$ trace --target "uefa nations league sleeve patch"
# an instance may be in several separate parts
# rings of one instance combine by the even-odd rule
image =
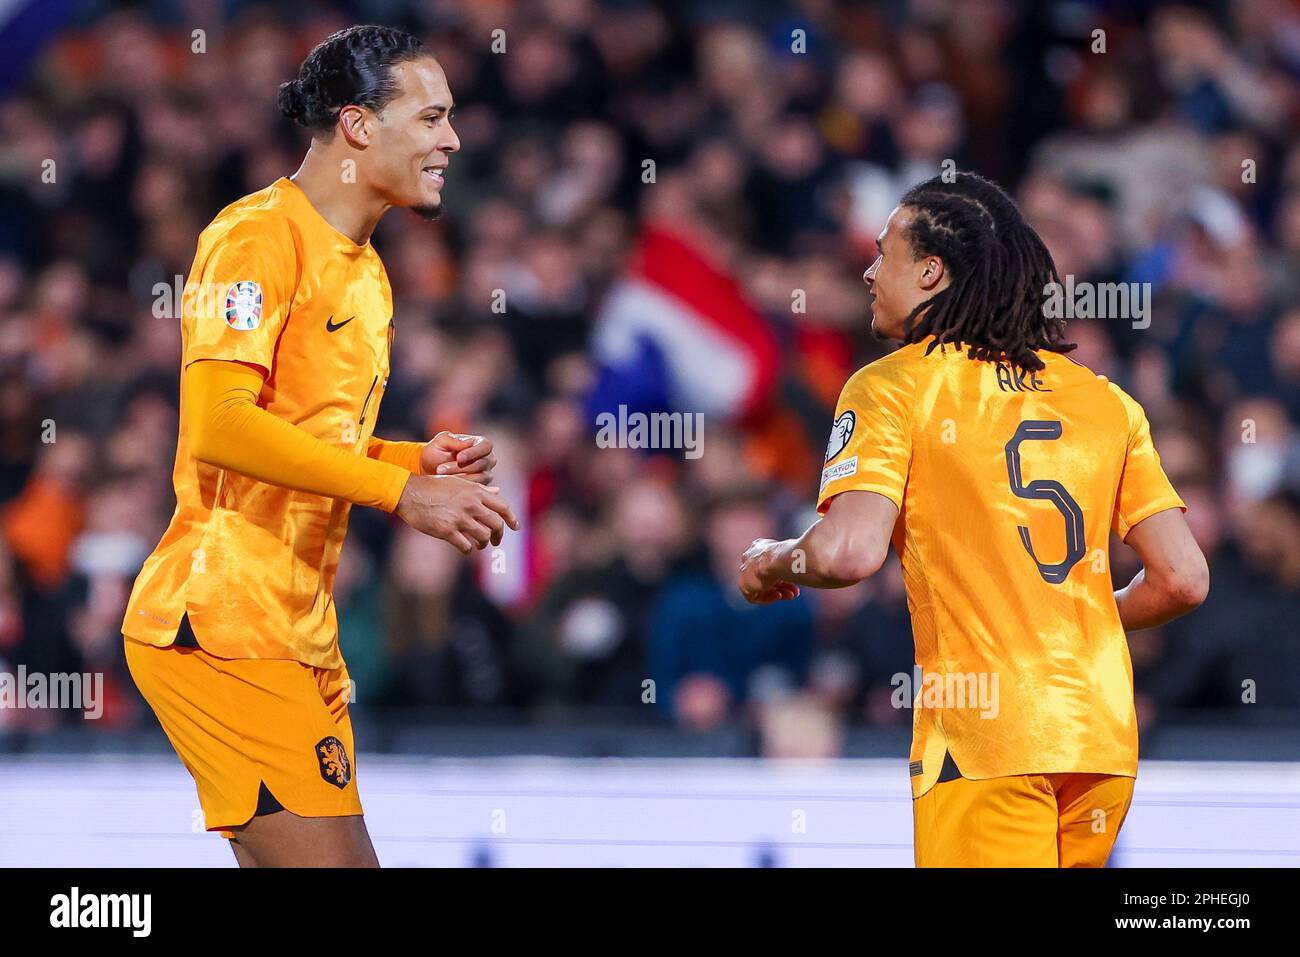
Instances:
[[[225,321],[233,330],[248,331],[259,328],[262,316],[263,296],[259,284],[253,281],[240,281],[233,284],[227,292],[225,304]]]
[[[851,410],[847,410],[838,417],[833,424],[831,435],[827,446],[825,462],[829,462],[844,450],[852,437],[856,423],[855,413]]]

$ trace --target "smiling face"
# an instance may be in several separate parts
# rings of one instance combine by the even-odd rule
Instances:
[[[426,218],[436,218],[441,211],[444,176],[451,154],[459,150],[460,142],[451,125],[451,115],[454,104],[443,69],[431,56],[392,65],[392,77],[400,92],[373,117],[367,149],[366,175],[371,186],[389,205],[411,209]]]
[[[915,308],[945,287],[949,280],[942,260],[935,256],[915,256],[909,237],[913,212],[901,206],[894,209],[877,240],[879,254],[862,278],[873,294],[872,311],[872,330],[881,338],[902,340],[904,336],[904,322]]]

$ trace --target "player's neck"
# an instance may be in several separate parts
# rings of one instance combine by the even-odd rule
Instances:
[[[319,215],[335,229],[359,245],[366,244],[380,219],[389,207],[381,197],[369,194],[367,189],[355,175],[346,179],[340,171],[344,168],[341,161],[336,161],[313,143],[299,168],[290,178],[304,193]]]

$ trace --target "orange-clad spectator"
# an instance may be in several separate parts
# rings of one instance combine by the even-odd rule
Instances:
[[[80,489],[91,451],[89,440],[80,434],[56,434],[56,440],[44,447],[31,477],[21,493],[2,513],[0,525],[7,545],[35,584],[45,587],[55,587],[64,580],[68,572],[70,548],[83,526],[84,506]]]

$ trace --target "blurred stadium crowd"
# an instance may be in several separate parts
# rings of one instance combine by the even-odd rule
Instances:
[[[870,335],[862,272],[874,256],[874,238],[902,190],[952,161],[1003,181],[1074,281],[1151,283],[1150,327],[1115,318],[1072,322],[1078,360],[1125,386],[1147,409],[1159,449],[1212,566],[1212,595],[1195,615],[1130,639],[1144,728],[1191,708],[1241,713],[1244,681],[1254,680],[1259,708],[1300,708],[1300,37],[1300,11],[1284,0],[1238,0],[1221,4],[903,0],[881,4],[547,0],[517,2],[81,3],[0,101],[0,661],[44,672],[103,671],[110,677],[104,728],[153,725],[123,666],[119,625],[133,577],[171,513],[180,329],[163,291],[184,281],[199,232],[222,206],[296,169],[306,142],[275,110],[275,92],[317,40],[352,22],[391,22],[423,35],[449,74],[462,149],[450,165],[445,216],[434,225],[393,212],[374,237],[394,287],[397,331],[393,372],[376,434],[419,439],[443,429],[483,432],[497,440],[501,482],[526,514],[526,528],[502,554],[469,561],[380,513],[357,508],[336,589],[342,640],[360,702],[464,719],[480,712],[522,722],[559,714],[595,714],[705,728],[760,718],[763,702],[784,701],[848,724],[907,726],[912,713],[891,706],[891,676],[912,671],[910,628],[896,559],[874,581],[766,608],[746,608],[733,587],[739,555],[752,539],[796,532],[808,521],[835,399],[850,372],[887,350]],[[602,372],[589,342],[638,237],[648,228],[670,229],[730,280],[763,318],[777,349],[776,371],[744,407],[706,417],[703,456],[596,447],[588,399]],[[39,732],[64,718],[35,711],[0,714],[0,726]],[[1136,569],[1119,545],[1112,574],[1123,585]]]

